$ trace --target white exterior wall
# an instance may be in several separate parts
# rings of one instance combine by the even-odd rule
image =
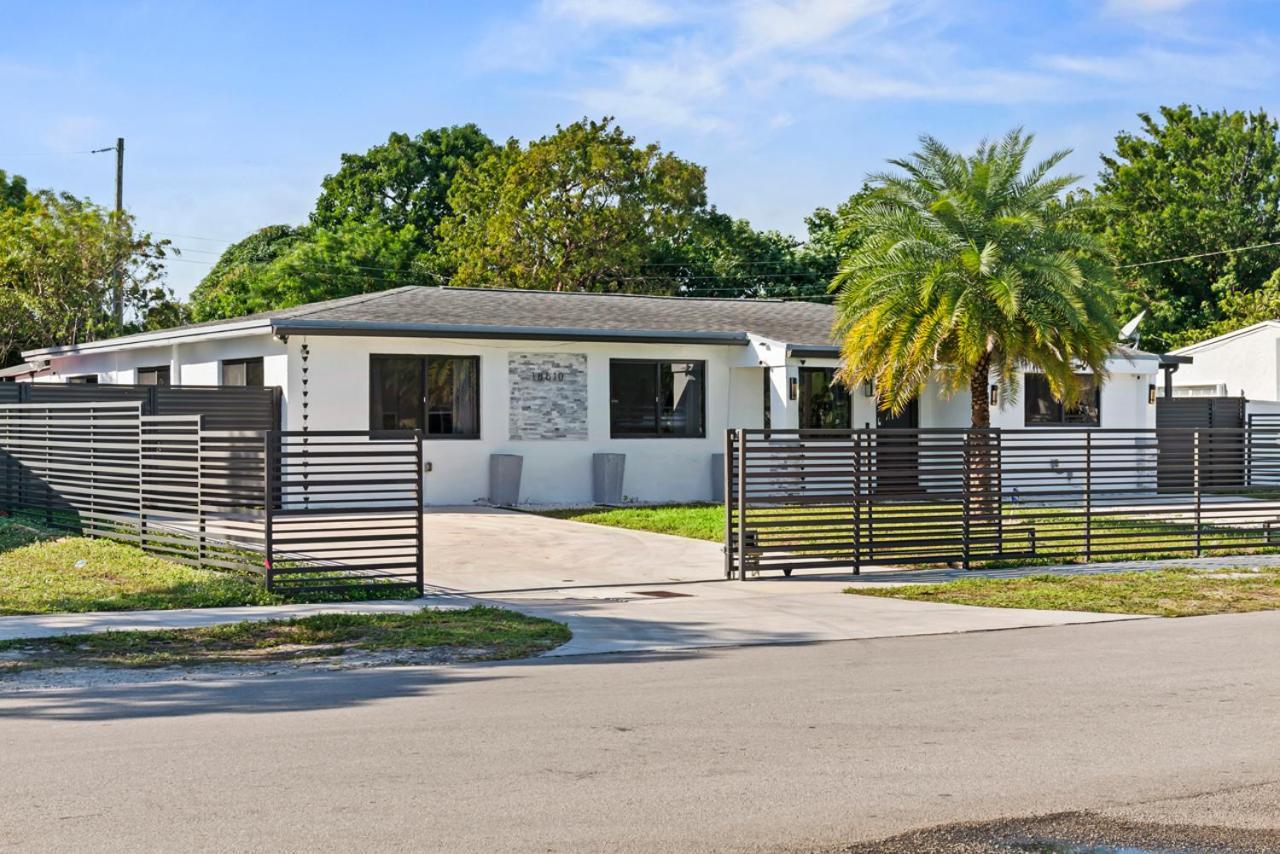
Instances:
[[[1255,327],[1175,351],[1178,355],[1192,355],[1194,363],[1181,365],[1173,375],[1174,388],[1181,386],[1225,385],[1227,396],[1243,396],[1252,400],[1280,401],[1280,323],[1265,323]]]
[[[623,490],[626,501],[647,502],[710,500],[712,493],[712,455],[723,452],[725,430],[730,426],[761,427],[763,414],[763,383],[758,369],[741,368],[742,347],[698,345],[309,336],[290,337],[290,387],[300,389],[302,344],[308,344],[309,389],[306,427],[310,429],[369,429],[369,357],[375,354],[464,355],[479,357],[480,393],[480,439],[426,439],[423,460],[432,464],[424,482],[428,504],[466,504],[487,499],[490,454],[515,454],[523,456],[521,502],[535,504],[590,504],[592,497],[592,454],[605,452],[626,454]],[[705,438],[617,439],[610,438],[609,361],[614,358],[652,358],[705,361],[706,420]],[[514,440],[510,438],[508,357],[512,352],[582,354],[587,355],[588,431],[586,439]],[[302,428],[301,394],[289,397],[288,420],[291,429]]]

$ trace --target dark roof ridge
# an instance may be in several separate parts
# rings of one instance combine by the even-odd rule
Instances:
[[[773,297],[723,297],[683,296],[676,294],[657,294],[579,291],[562,291],[533,288],[518,288],[482,286],[476,287],[441,285],[436,289],[451,291],[469,291],[558,295],[563,296],[618,297],[667,300],[740,303],[744,302],[757,303],[782,304],[792,302],[808,302],[805,300],[790,300]],[[431,287],[429,286],[407,286],[411,287]]]

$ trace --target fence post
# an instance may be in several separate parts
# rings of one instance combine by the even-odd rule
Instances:
[[[737,535],[738,543],[737,556],[738,576],[739,580],[746,581],[746,571],[747,557],[746,553],[747,541],[746,522],[747,518],[746,509],[746,467],[747,449],[744,428],[738,428],[736,435],[738,447],[737,470]]]
[[[1091,562],[1091,533],[1092,511],[1091,444],[1092,431],[1086,431],[1085,487],[1084,491],[1085,531],[1085,556],[1086,562]]]
[[[424,573],[425,553],[423,501],[424,497],[423,444],[423,435],[421,430],[415,430],[414,434],[416,455],[417,487],[416,502],[417,506],[416,521],[417,544],[416,577],[416,588],[419,596],[424,595]]]
[[[201,569],[205,568],[207,522],[205,512],[205,496],[203,488],[204,462],[204,416],[198,418],[195,438],[196,454],[196,505],[197,527],[197,566]]]
[[[273,590],[273,519],[274,497],[274,442],[276,438],[276,431],[265,431],[264,436],[264,481],[263,485],[264,505],[264,582],[267,591]]]
[[[853,490],[854,534],[853,538],[854,548],[853,574],[860,575],[862,562],[861,545],[861,504],[862,496],[861,475],[862,433],[855,430],[853,435],[854,441],[854,486]]]
[[[732,579],[734,568],[733,517],[734,509],[734,495],[733,468],[735,464],[734,451],[734,433],[731,429],[725,431],[724,458],[724,470],[722,474],[724,481],[724,493],[723,498],[725,514],[724,537],[724,574],[726,579]]]
[[[1200,429],[1196,429],[1194,434],[1193,455],[1193,473],[1195,512],[1195,553],[1197,557],[1202,557],[1202,530],[1201,526],[1202,512],[1202,491],[1200,441],[1201,437]]]
[[[966,571],[971,570],[971,551],[970,547],[971,525],[971,504],[973,485],[971,467],[971,455],[973,439],[973,431],[966,431],[963,449],[963,464],[962,468],[963,476],[962,499],[962,568]]]

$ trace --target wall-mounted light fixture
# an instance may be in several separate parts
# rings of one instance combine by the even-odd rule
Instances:
[[[789,378],[789,400],[794,401],[798,399],[798,378],[793,376]]]
[[[874,384],[872,380],[868,379],[862,382],[862,391],[865,398],[873,398],[875,394]]]
[[[1148,384],[1148,401],[1149,405],[1155,405],[1157,398],[1157,386],[1154,384]]]
[[[995,406],[999,405],[999,388],[998,384],[990,384],[989,397],[990,405]]]

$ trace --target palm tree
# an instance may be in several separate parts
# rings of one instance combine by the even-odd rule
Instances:
[[[1061,150],[1028,169],[1024,168],[1033,136],[1014,129],[997,143],[983,142],[972,156],[958,154],[930,136],[921,137],[921,151],[890,163],[903,171],[870,176],[873,194],[852,213],[848,228],[860,236],[860,245],[845,258],[831,286],[837,293],[837,331],[842,340],[842,380],[851,387],[872,381],[881,407],[899,413],[923,391],[931,376],[939,376],[945,394],[970,389],[972,427],[990,427],[989,382],[998,382],[1002,400],[1016,400],[1018,375],[1029,366],[1045,373],[1053,395],[1069,404],[1077,399],[1081,387],[1075,373],[1084,366],[1102,380],[1106,375],[1106,359],[1117,341],[1112,268],[1100,241],[1080,226],[1082,208],[1092,201],[1062,195],[1079,177],[1048,175],[1070,152]]]

